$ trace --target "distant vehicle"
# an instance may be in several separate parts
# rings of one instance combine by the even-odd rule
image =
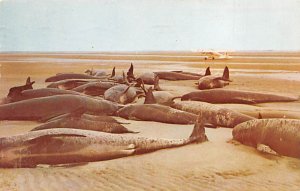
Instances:
[[[203,52],[204,57],[205,55],[204,59],[207,60],[223,59],[227,59],[231,58],[227,53],[226,51],[225,54],[222,54],[218,52],[214,51],[210,51],[208,52]]]

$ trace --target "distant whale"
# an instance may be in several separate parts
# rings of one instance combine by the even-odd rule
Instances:
[[[296,97],[286,96],[268,93],[255,92],[249,91],[236,90],[222,89],[210,89],[212,90],[207,90],[197,91],[186,94],[181,97],[181,100],[187,100],[200,101],[212,103],[231,103],[252,104],[268,102],[285,102],[296,101],[300,98]]]
[[[210,76],[205,76],[199,79],[198,82],[198,89],[202,90],[205,89],[221,88],[227,85],[229,85],[229,83],[231,80],[229,78],[229,70],[227,66],[226,66],[224,70],[223,75],[222,77],[209,75]]]
[[[182,72],[166,72],[168,71],[160,72],[153,72],[160,78],[158,79],[173,80],[200,80],[198,79],[204,76],[210,75],[211,73],[210,74],[210,70],[209,66],[206,70],[205,74],[201,76],[190,74]]]
[[[62,80],[71,79],[102,79],[106,77],[96,77],[84,74],[68,73],[61,73],[63,74],[58,74],[54,76],[49,77],[44,81],[47,82],[54,82]]]

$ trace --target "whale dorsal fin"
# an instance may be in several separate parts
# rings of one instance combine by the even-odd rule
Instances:
[[[31,82],[30,78],[29,76],[26,80],[26,85],[25,85],[27,89],[33,89],[32,85],[36,82],[34,81]]]
[[[131,65],[127,73],[127,76],[133,77],[133,72],[134,68],[132,62]]]
[[[211,75],[210,67],[207,67],[205,72],[205,76]]]
[[[226,81],[230,81],[229,76],[229,70],[227,66],[224,68],[222,79]]]
[[[258,118],[259,119],[263,119],[262,115],[259,111]]]
[[[111,77],[114,77],[115,75],[115,67],[114,67],[111,74]]]

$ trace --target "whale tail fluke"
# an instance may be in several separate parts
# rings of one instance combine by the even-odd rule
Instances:
[[[189,138],[190,142],[194,142],[199,143],[206,141],[208,141],[208,139],[205,133],[205,129],[204,126],[205,122],[202,116],[202,112],[201,111],[198,117],[194,126],[193,132],[192,133]]]

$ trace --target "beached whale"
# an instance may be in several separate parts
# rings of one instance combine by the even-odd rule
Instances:
[[[44,124],[38,126],[31,130],[34,131],[46,129],[61,128],[65,128],[80,129],[98,131],[112,133],[136,133],[134,132],[129,130],[119,123],[111,122],[99,121],[87,119],[85,117],[77,116],[68,116],[70,117],[65,117],[59,118],[55,120],[52,120]]]
[[[7,104],[3,105],[0,105],[0,120],[42,120],[46,118],[50,118],[66,113],[74,112],[76,110],[82,109],[91,114],[113,114],[118,110],[118,105],[109,101],[96,99],[84,96],[72,95],[56,95],[54,96],[45,97],[39,98],[35,98]]]
[[[187,112],[175,109],[172,108],[167,106],[155,104],[135,104],[133,105],[129,105],[122,108],[117,111],[117,115],[123,118],[128,119],[134,120],[149,121],[153,121],[166,123],[177,124],[194,124],[197,118],[197,115]]]
[[[203,77],[198,80],[198,89],[202,90],[205,89],[221,88],[227,85],[229,85],[230,80],[229,77],[229,70],[227,66],[226,66],[224,70],[223,75],[222,77],[209,75]]]
[[[233,103],[248,104],[252,104],[268,102],[285,102],[296,101],[299,99],[298,97],[286,96],[268,93],[255,92],[251,91],[234,90],[224,89],[212,89],[210,90],[205,90],[197,91],[186,94],[181,97],[181,100],[187,100],[200,101],[212,103]]]
[[[155,76],[157,76],[155,73],[151,72],[147,72],[143,73],[137,76],[137,78],[142,79],[145,84],[154,85],[155,80]]]
[[[182,98],[181,97],[177,97],[170,93],[171,92],[163,91],[153,91],[152,87],[150,87],[147,91],[144,87],[145,95],[146,93],[144,104],[158,104],[170,106],[171,105],[174,103],[174,99],[178,98]]]
[[[89,79],[91,80],[87,79],[85,80],[77,79],[65,79],[67,80],[62,80],[54,82],[48,85],[47,84],[47,88],[55,88],[67,90],[70,90],[77,87],[87,83],[91,82],[90,80],[94,81],[94,79]]]
[[[287,110],[286,108],[276,107],[262,107],[259,105],[255,105],[235,104],[218,104],[219,106],[227,108],[238,112],[247,115],[257,118],[259,115],[263,118],[277,118],[296,119],[300,119],[300,111],[294,110]]]
[[[246,145],[251,146],[256,148],[261,145],[265,145],[278,154],[298,158],[300,158],[300,120],[290,119],[257,119],[242,123],[234,127],[232,134],[233,134],[233,139],[238,141]]]
[[[31,82],[30,77],[28,77],[26,81],[25,85],[13,87],[9,89],[9,92],[7,96],[8,98],[10,97],[14,97],[16,95],[21,94],[19,93],[25,90],[32,89],[33,89],[32,85],[36,82],[34,81]]]
[[[205,124],[215,128],[218,127],[225,127],[232,128],[241,123],[247,121],[251,120],[256,118],[241,113],[212,104],[203,102],[195,101],[180,101],[182,102],[177,102],[170,106],[173,108],[188,112],[195,113],[193,114],[198,114],[202,111],[202,118],[205,122]]]
[[[130,103],[134,101],[137,98],[138,94],[137,89],[134,87],[129,86],[124,84],[120,84],[107,89],[104,93],[104,99],[114,102],[124,104]]]
[[[191,72],[179,71],[172,71],[170,72],[175,72],[185,74],[192,75],[200,77],[203,77],[203,75],[201,74]],[[211,67],[207,67],[206,69],[205,76],[210,75],[211,75],[210,68]]]
[[[84,93],[84,94],[93,96],[104,95],[104,92],[108,89],[114,86],[119,85],[118,83],[112,82],[91,82],[84,84],[77,87],[71,90],[74,91]]]
[[[92,68],[93,69],[88,69],[83,73],[85,73],[92,76],[99,77],[103,76],[107,76],[107,74],[105,70],[94,69]]]
[[[84,113],[82,112],[86,112],[81,108],[79,110],[75,111],[72,113],[67,113],[51,118],[49,118],[46,120],[42,122],[49,122],[55,120],[66,118],[68,118],[74,116],[74,112],[76,113],[80,112],[80,117],[81,119],[85,119],[95,121],[99,121],[111,123],[127,124],[129,123],[120,122],[111,116],[103,115],[92,115]]]
[[[89,162],[113,159],[143,153],[152,152],[156,150],[182,146],[192,143],[200,143],[208,140],[207,139],[203,125],[200,119],[195,125],[192,134],[187,139],[155,139],[143,137],[129,136],[92,131],[73,129],[50,129],[38,131],[33,131],[20,135],[0,138],[0,167],[10,168],[25,167],[35,167],[39,164],[50,164],[48,165],[60,164]]]
[[[160,72],[153,72],[160,78],[158,79],[173,80],[199,80],[200,77],[206,76],[211,74],[209,66],[206,70],[205,74],[201,76],[196,75],[192,74],[190,74],[182,72],[170,72],[166,71]]]
[[[133,65],[131,62],[130,68],[128,70],[126,74],[126,79],[127,77],[128,82],[132,82],[136,79],[133,73],[134,69]]]
[[[21,92],[17,93],[13,96],[9,97],[9,101],[12,102],[13,102],[30,99],[44,97],[58,95],[70,94],[75,95],[81,95],[80,93],[68,90],[65,90],[53,88],[43,88],[39,89],[31,89],[25,90]]]
[[[55,82],[68,79],[102,79],[106,77],[96,77],[84,74],[68,73],[61,73],[63,74],[58,74],[54,76],[49,77],[44,81],[47,82]]]

